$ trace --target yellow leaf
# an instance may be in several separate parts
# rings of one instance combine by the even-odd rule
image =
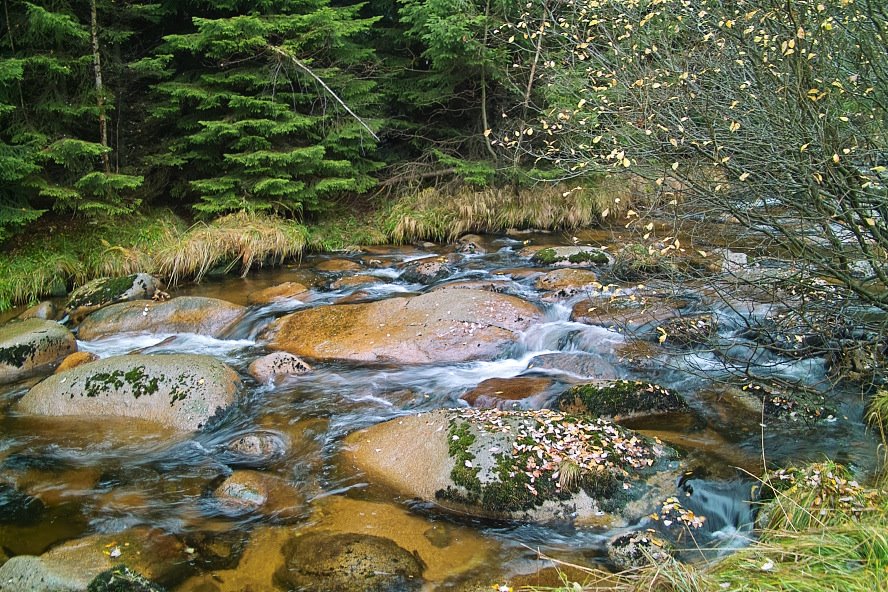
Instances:
[[[645,230],[650,231],[652,230],[654,226],[652,222],[645,226]]]
[[[810,145],[808,142],[800,147],[799,151],[802,152],[806,151],[807,149]]]
[[[672,170],[675,171],[678,169],[679,164],[678,162],[674,162],[671,166]]]
[[[623,158],[622,163],[623,167],[627,168],[631,166],[631,163],[629,159],[627,158]]]
[[[698,255],[699,253],[701,257],[705,258],[708,256],[706,252],[702,250],[698,250]]]
[[[492,130],[490,129],[485,129],[484,131],[484,135],[485,137],[489,137],[492,132]]]
[[[607,208],[601,212],[602,219],[607,217],[609,213],[609,209]]]
[[[749,172],[745,172],[739,176],[739,180],[741,181],[745,181],[750,175],[750,173]]]
[[[740,129],[741,126],[739,122],[734,121],[730,124],[729,128],[732,133],[735,132]]]
[[[832,157],[832,160],[835,164],[839,164],[840,163],[840,159],[839,155],[834,153]]]
[[[865,218],[865,221],[868,226],[875,226],[876,222],[875,219],[871,218]]]

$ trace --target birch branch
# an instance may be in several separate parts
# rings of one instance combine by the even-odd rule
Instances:
[[[338,102],[346,111],[350,115],[368,131],[375,140],[379,141],[378,137],[368,125],[311,69],[304,63],[288,52],[279,47],[269,45],[268,49],[272,52],[291,61],[291,62],[310,76],[322,86],[328,94]]]

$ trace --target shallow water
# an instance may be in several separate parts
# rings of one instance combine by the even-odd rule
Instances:
[[[619,377],[656,382],[685,395],[694,412],[637,419],[625,424],[673,445],[699,475],[675,488],[694,512],[710,517],[696,544],[721,552],[745,543],[754,512],[749,500],[753,478],[761,473],[763,459],[771,466],[831,457],[864,471],[875,456],[875,441],[864,429],[861,400],[826,388],[823,358],[793,359],[777,355],[740,336],[748,320],[767,314],[767,302],[727,308],[702,292],[692,292],[686,312],[710,312],[721,322],[710,349],[663,347],[640,363],[627,361],[621,349],[638,342],[632,334],[569,321],[572,303],[595,294],[587,292],[563,300],[536,291],[531,262],[517,253],[524,244],[572,244],[572,238],[555,235],[523,235],[520,241],[503,237],[485,237],[488,255],[472,255],[458,262],[459,274],[446,280],[501,281],[500,290],[534,302],[545,312],[543,318],[496,360],[423,366],[373,366],[344,363],[316,363],[314,371],[276,386],[258,384],[245,373],[250,361],[265,353],[260,333],[271,321],[296,309],[331,304],[360,290],[362,300],[377,300],[430,289],[399,281],[399,263],[435,253],[411,247],[375,249],[373,253],[336,256],[354,261],[371,260],[373,267],[346,273],[313,271],[316,264],[330,256],[308,256],[297,265],[254,273],[245,278],[222,277],[170,293],[218,297],[245,305],[248,293],[287,281],[299,281],[313,287],[302,299],[252,307],[242,322],[223,339],[186,334],[125,335],[77,344],[103,357],[137,351],[145,353],[197,353],[215,356],[234,367],[244,379],[244,395],[230,414],[206,432],[183,436],[130,422],[41,419],[0,414],[0,465],[3,475],[20,490],[39,497],[47,508],[37,520],[24,524],[0,524],[0,544],[7,554],[39,554],[57,542],[97,532],[114,533],[136,525],[156,526],[190,541],[218,540],[243,551],[239,569],[206,556],[202,543],[189,559],[197,573],[175,590],[238,590],[267,580],[272,564],[266,554],[295,529],[376,533],[422,555],[429,589],[492,584],[548,567],[536,552],[575,563],[603,563],[606,541],[615,534],[601,529],[488,522],[444,513],[429,505],[416,505],[373,483],[338,461],[342,438],[355,430],[406,414],[467,404],[459,397],[485,379],[527,375],[551,377],[558,391],[582,379],[568,372],[529,367],[534,356],[575,351],[612,365]],[[775,377],[824,390],[837,415],[822,421],[765,422],[751,414],[727,412],[720,395],[724,382],[751,366],[760,377]],[[298,518],[233,513],[215,503],[211,491],[236,468],[260,469],[296,484],[306,501]],[[282,453],[247,467],[225,446],[247,434],[265,434],[284,444]],[[354,288],[326,289],[329,282],[354,272],[375,275],[380,283]],[[0,405],[5,407],[25,392],[26,384],[0,389]],[[624,293],[672,289],[665,285],[644,288],[622,285]],[[517,403],[521,407],[539,407],[548,401],[539,398]],[[637,332],[647,337],[655,328],[644,325]],[[595,240],[620,238],[596,233]]]

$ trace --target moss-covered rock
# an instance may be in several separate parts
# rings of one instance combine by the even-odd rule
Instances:
[[[571,321],[600,326],[630,334],[649,323],[662,323],[679,315],[681,308],[687,306],[688,302],[682,299],[648,294],[629,294],[620,292],[612,295],[603,294],[594,298],[584,299],[574,304],[570,317]]]
[[[669,542],[663,539],[653,530],[634,532],[618,535],[609,541],[607,549],[608,558],[618,570],[626,570],[659,563],[671,557],[672,546]]]
[[[596,248],[584,246],[555,246],[535,250],[531,256],[531,261],[536,264],[550,266],[578,266],[585,267],[606,265],[611,261],[605,252]]]
[[[218,299],[199,297],[179,297],[163,302],[155,302],[148,300],[141,300],[110,305],[92,314],[83,321],[78,329],[78,337],[83,340],[94,340],[108,335],[137,332],[174,334],[179,333],[193,333],[213,337],[220,337],[244,315],[247,308]]]
[[[348,436],[345,459],[366,473],[369,478],[392,487],[405,495],[435,502],[442,507],[479,516],[548,522],[553,521],[579,522],[613,526],[625,524],[650,512],[656,499],[662,499],[662,484],[674,478],[658,479],[665,474],[677,476],[677,463],[670,462],[673,453],[660,444],[601,419],[585,420],[554,411],[507,411],[466,409],[434,412],[395,419]]]
[[[277,585],[289,590],[322,590],[326,592],[407,592],[417,590],[423,585],[422,574],[424,566],[416,556],[388,539],[371,535],[344,533],[335,534],[311,533],[293,538],[284,548],[285,564],[275,573],[274,580]]]
[[[714,316],[710,314],[700,314],[673,318],[656,324],[652,338],[665,345],[675,345],[683,347],[688,347],[706,344],[717,333],[717,322]]]
[[[153,277],[144,273],[139,273],[126,276],[110,278],[99,278],[91,281],[78,288],[71,293],[65,306],[65,311],[74,322],[78,322],[87,315],[107,305],[118,302],[149,299],[153,297],[158,288],[158,281]]]
[[[601,381],[574,386],[557,398],[555,406],[565,412],[596,417],[610,417],[619,419],[687,410],[688,406],[682,397],[658,385],[639,381],[618,380],[614,381]]]
[[[449,265],[446,258],[433,257],[412,261],[405,264],[402,269],[400,277],[401,280],[408,283],[417,283],[425,285],[430,285],[445,279],[453,274],[456,270],[450,265]]]
[[[54,416],[126,417],[159,423],[164,426],[187,431],[201,429],[214,417],[234,403],[240,384],[239,376],[227,365],[209,356],[179,354],[175,355],[132,355],[107,358],[77,367],[67,372],[49,377],[31,389],[15,406],[16,412],[35,415]]]
[[[166,592],[165,588],[152,582],[124,565],[120,565],[103,572],[94,578],[87,588],[87,592]]]
[[[9,383],[53,369],[67,356],[77,350],[76,340],[70,331],[57,322],[34,318],[22,321],[12,321],[0,327],[0,384]]]
[[[612,273],[618,278],[624,281],[636,281],[652,277],[663,276],[676,273],[678,267],[671,257],[663,253],[661,249],[636,243],[631,243],[626,245],[616,253]]]

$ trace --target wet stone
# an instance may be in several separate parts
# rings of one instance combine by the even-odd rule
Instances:
[[[296,376],[310,372],[312,368],[300,358],[287,352],[275,352],[252,361],[248,370],[250,375],[258,382],[263,384],[280,382],[289,377]]]
[[[304,497],[294,485],[277,476],[257,471],[237,470],[214,490],[214,496],[224,509],[235,513],[248,512],[256,512],[282,519],[297,517],[303,512]]]
[[[540,407],[548,390],[553,384],[553,379],[542,377],[516,377],[512,378],[495,378],[484,380],[474,388],[464,394],[461,398],[475,408],[497,408],[506,409],[515,408]],[[532,404],[535,399],[537,404]]]
[[[8,484],[0,483],[0,524],[27,525],[38,523],[41,518],[45,509],[43,502],[39,499],[21,492]]]
[[[284,546],[285,565],[276,572],[274,578],[276,584],[290,590],[306,590],[332,592],[411,592],[420,589],[423,583],[422,574],[424,567],[418,558],[389,539],[370,535],[310,533],[292,540]]]
[[[243,436],[227,444],[220,460],[231,466],[247,466],[251,467],[260,466],[284,455],[286,451],[286,444],[280,436],[270,433],[258,433]]]
[[[455,271],[447,262],[446,258],[432,258],[428,259],[422,259],[410,262],[404,265],[400,278],[403,281],[409,283],[417,283],[425,285],[430,285],[451,276]]]
[[[124,564],[100,573],[88,586],[87,592],[166,592],[166,589],[154,583],[128,568]]]
[[[282,300],[295,299],[305,295],[309,289],[304,284],[290,281],[251,293],[248,297],[249,304],[268,304]]]
[[[671,545],[660,537],[653,531],[645,531],[641,532],[634,532],[620,535],[610,540],[607,549],[608,558],[618,570],[625,570],[642,567],[668,560],[671,556]]]
[[[33,318],[48,320],[56,319],[58,312],[56,305],[50,301],[44,301],[28,308],[17,317],[18,320],[25,320]]]
[[[56,366],[67,356],[77,350],[75,338],[68,329],[56,322],[34,318],[22,321],[13,321],[0,326],[0,385],[12,382],[48,371]]]
[[[98,360],[98,356],[91,352],[82,351],[73,353],[66,357],[53,373],[58,374],[82,365]]]
[[[158,290],[158,281],[149,274],[140,273],[121,277],[109,278],[100,278],[87,283],[72,292],[65,307],[65,311],[74,322],[78,322],[87,315],[103,307],[113,303],[137,300],[151,299]]]
[[[331,272],[338,272],[357,271],[363,268],[360,263],[346,259],[328,259],[315,264],[314,268],[318,271]]]
[[[618,371],[612,364],[600,356],[581,353],[552,353],[538,355],[531,359],[528,365],[528,370],[538,370],[559,371],[583,379],[614,379],[618,377]]]

